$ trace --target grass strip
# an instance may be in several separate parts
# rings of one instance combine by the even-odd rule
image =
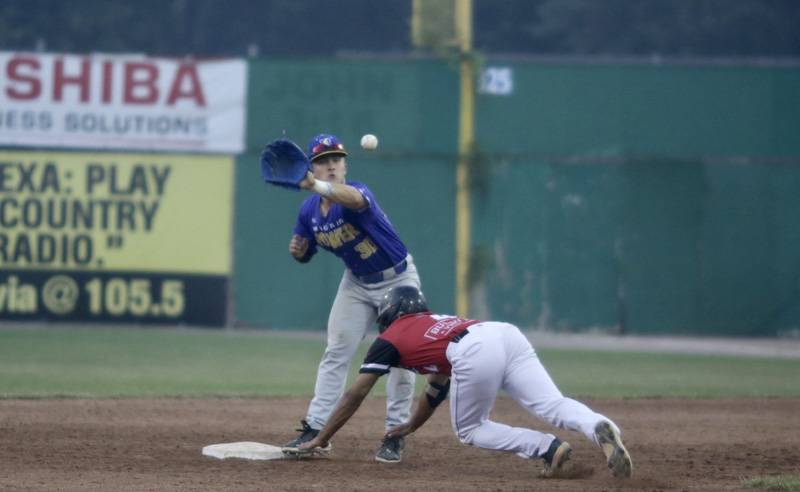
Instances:
[[[749,488],[756,488],[771,491],[800,492],[800,475],[780,475],[778,476],[765,476],[742,480],[742,486]]]

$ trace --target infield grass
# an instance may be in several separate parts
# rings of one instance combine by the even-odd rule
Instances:
[[[755,488],[773,491],[800,492],[800,475],[781,475],[779,476],[767,476],[750,479],[743,479],[742,482],[743,486],[750,488]]]
[[[123,328],[0,328],[0,398],[178,396],[183,397],[234,396],[306,396],[312,394],[317,367],[325,346],[324,335],[265,331]],[[610,398],[667,397],[713,398],[740,397],[800,397],[800,359],[775,359],[742,357],[600,352],[539,349],[541,359],[562,391],[571,396]],[[351,378],[370,343],[370,338],[362,344],[351,370]],[[384,394],[382,381],[375,394]],[[420,387],[423,378],[416,378]]]

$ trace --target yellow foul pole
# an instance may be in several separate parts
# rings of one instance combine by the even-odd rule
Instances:
[[[471,244],[471,212],[469,164],[474,145],[475,65],[471,55],[472,45],[472,0],[455,0],[455,24],[461,57],[460,66],[460,95],[458,161],[456,173],[456,232],[455,236],[456,270],[456,314],[463,317],[469,316],[469,287],[468,282],[470,266]]]
[[[412,42],[412,46],[419,47],[423,45],[422,24],[422,0],[412,0],[411,34]]]

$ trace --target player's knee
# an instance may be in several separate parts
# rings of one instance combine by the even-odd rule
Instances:
[[[471,445],[474,441],[475,431],[477,428],[477,426],[466,426],[462,427],[458,427],[456,430],[456,434],[458,438],[461,443],[467,445]]]
[[[333,341],[329,340],[325,352],[324,356],[338,360],[349,360],[357,353],[358,343],[353,343],[341,341]]]
[[[341,352],[326,350],[322,357],[319,365],[321,370],[328,371],[339,371],[341,370],[346,371],[350,368],[352,358]]]
[[[395,372],[394,376],[397,383],[395,384],[404,386],[413,387],[415,383],[415,375],[413,372],[403,369],[396,368],[392,368],[392,371]]]

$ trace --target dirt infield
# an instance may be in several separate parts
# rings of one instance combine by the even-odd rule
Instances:
[[[461,445],[450,431],[448,409],[442,408],[425,427],[409,438],[404,462],[396,465],[379,464],[372,460],[382,432],[383,398],[370,398],[350,423],[333,439],[334,451],[332,459],[263,461],[219,460],[200,455],[205,444],[251,440],[278,445],[290,438],[307,404],[307,399],[146,399],[124,400],[0,400],[0,490],[194,490],[329,490],[342,491],[477,490],[483,491],[528,490],[740,490],[740,478],[775,474],[800,473],[800,449],[797,444],[800,421],[800,399],[689,400],[651,399],[623,401],[585,400],[591,406],[618,421],[635,464],[635,477],[625,481],[612,479],[605,468],[602,453],[579,434],[565,431],[554,432],[574,445],[573,461],[580,478],[550,480],[538,479],[539,460],[527,461],[507,453],[490,452]],[[500,399],[493,418],[511,424],[553,430],[529,417],[509,399]]]

